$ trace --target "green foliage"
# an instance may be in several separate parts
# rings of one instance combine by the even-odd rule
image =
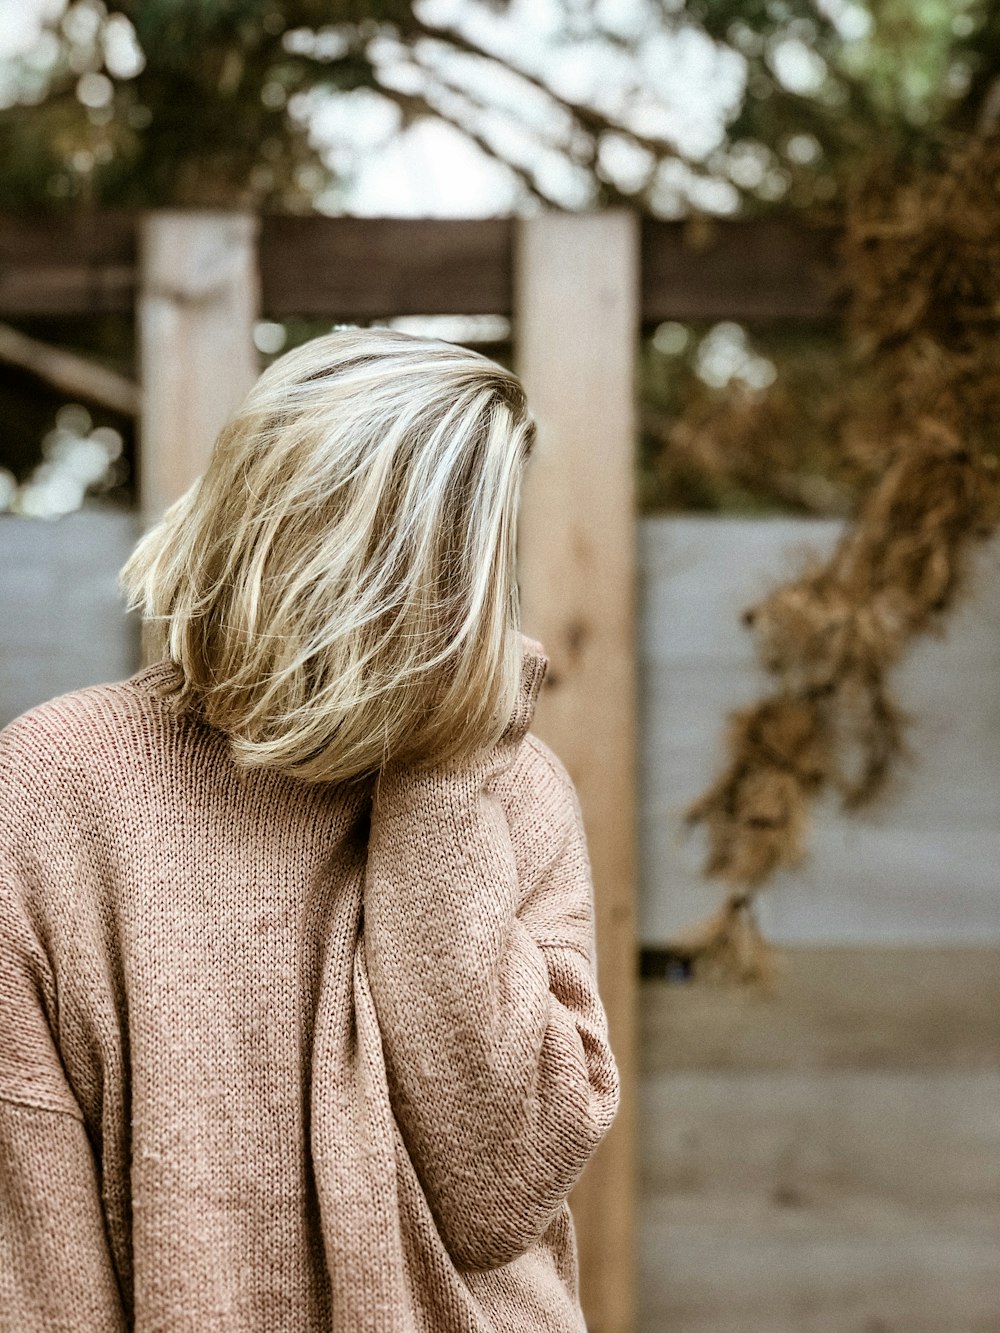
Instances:
[[[181,204],[307,207],[328,175],[302,121],[288,106],[295,95],[322,88],[336,92],[375,84],[366,47],[378,25],[411,19],[408,4],[292,0],[279,6],[266,0],[126,0],[110,14],[100,0],[74,0],[59,28],[42,95],[10,108],[0,118],[0,151],[7,204],[91,203],[132,205]],[[317,55],[305,43],[290,51],[288,35],[301,30],[328,34]]]
[[[552,63],[584,46],[604,50],[621,86],[622,114],[563,96],[519,61],[491,54],[471,22],[436,28],[407,0],[119,0],[72,0],[35,49],[6,69],[6,110],[0,111],[0,165],[4,206],[149,205],[235,205],[306,211],[341,170],[309,133],[311,98],[368,89],[396,106],[400,128],[425,115],[450,120],[520,177],[526,194],[550,198],[535,164],[483,121],[492,113],[512,121],[544,152],[558,151],[590,177],[590,206],[629,200],[657,209],[659,164],[675,158],[686,186],[706,176],[727,183],[731,196],[746,209],[839,207],[850,174],[875,144],[891,156],[909,151],[930,124],[974,119],[997,75],[1000,17],[986,0],[692,0],[680,5],[646,0],[645,19],[626,31],[609,25],[613,10],[563,2],[563,32],[554,39]],[[626,111],[631,81],[651,43],[677,33],[700,34],[743,66],[746,81],[722,141],[706,159],[692,159],[676,142],[636,130]],[[516,101],[498,109],[490,78],[498,65],[515,70],[531,97],[547,96],[553,116],[550,129],[520,121]],[[625,139],[646,163],[626,179],[609,167],[607,150]],[[414,68],[405,89],[390,74],[385,43]],[[467,60],[463,71],[427,58],[428,41]],[[467,15],[505,7],[470,2]]]
[[[639,442],[638,497],[643,511],[682,511],[846,515],[852,511],[868,478],[864,468],[844,452],[837,428],[844,409],[844,385],[856,376],[841,329],[829,326],[779,325],[747,333],[734,324],[700,328],[669,324],[644,341],[640,361],[641,428]],[[720,333],[729,337],[730,356],[720,358]]]
[[[889,158],[904,159],[922,154],[929,128],[953,122],[969,104],[979,105],[982,89],[974,83],[974,74],[997,58],[1000,17],[984,0],[767,0],[735,5],[725,0],[689,0],[683,13],[716,39],[740,51],[747,63],[747,91],[738,113],[728,127],[728,144],[721,157],[732,157],[732,148],[755,149],[767,166],[764,190],[746,189],[744,199],[756,208],[780,198],[785,206],[839,209],[850,180],[875,151]]]

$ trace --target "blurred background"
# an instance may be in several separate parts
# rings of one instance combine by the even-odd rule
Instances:
[[[196,475],[224,417],[274,356],[340,323],[386,324],[467,344],[521,370],[553,445],[529,498],[527,563],[550,592],[525,601],[568,684],[569,705],[549,704],[553,739],[582,792],[601,903],[601,972],[632,1107],[578,1217],[590,1329],[677,1333],[984,1333],[1000,1328],[1000,579],[997,565],[1000,271],[1000,8],[979,0],[0,0],[0,724],[61,691],[130,674],[141,662],[137,630],[121,613],[114,579],[139,531]],[[614,761],[574,738],[611,696]],[[561,560],[581,515],[599,528],[590,571]],[[606,627],[625,635],[627,660],[601,675]],[[578,608],[565,637],[551,603],[561,597]]]

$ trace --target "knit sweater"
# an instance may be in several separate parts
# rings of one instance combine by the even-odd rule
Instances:
[[[590,872],[579,805],[566,769],[528,729],[547,661],[539,646],[526,641],[519,705],[501,742],[472,761],[412,770],[385,768],[376,780],[351,784],[305,783],[271,770],[237,768],[226,737],[171,700],[177,669],[165,660],[123,681],[73,692],[28,712],[0,733],[0,1327],[9,1333],[222,1330],[369,1333],[561,1333],[582,1330],[574,1233],[566,1197],[617,1111],[618,1080],[596,984]]]

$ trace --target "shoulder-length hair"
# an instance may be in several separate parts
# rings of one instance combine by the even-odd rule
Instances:
[[[350,329],[316,338],[270,365],[219,437],[206,471],[140,541],[120,575],[130,608],[141,611],[153,647],[179,667],[176,702],[227,734],[239,766],[266,766],[312,781],[348,781],[372,774],[389,760],[414,764],[460,758],[499,740],[517,699],[522,651],[515,565],[517,509],[523,469],[535,429],[518,378],[484,356],[442,341],[381,329]]]

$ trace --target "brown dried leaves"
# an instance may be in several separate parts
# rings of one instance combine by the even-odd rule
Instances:
[[[836,789],[848,807],[867,802],[881,789],[904,745],[905,718],[891,694],[890,673],[916,636],[938,626],[962,587],[970,544],[994,529],[1000,508],[997,472],[1000,366],[995,346],[1000,318],[1000,143],[980,140],[959,146],[937,168],[910,172],[900,183],[885,173],[874,173],[854,195],[843,247],[845,276],[852,289],[851,332],[867,356],[876,393],[853,399],[841,425],[842,447],[870,470],[875,480],[829,561],[777,589],[745,615],[762,662],[777,681],[774,694],[731,718],[724,773],[688,812],[689,821],[706,825],[708,841],[707,873],[733,886],[721,911],[683,936],[697,973],[759,980],[765,970],[746,961],[761,954],[751,916],[752,894],[777,870],[794,865],[805,852],[810,806],[822,789]],[[773,427],[776,417],[764,414],[759,424]]]

